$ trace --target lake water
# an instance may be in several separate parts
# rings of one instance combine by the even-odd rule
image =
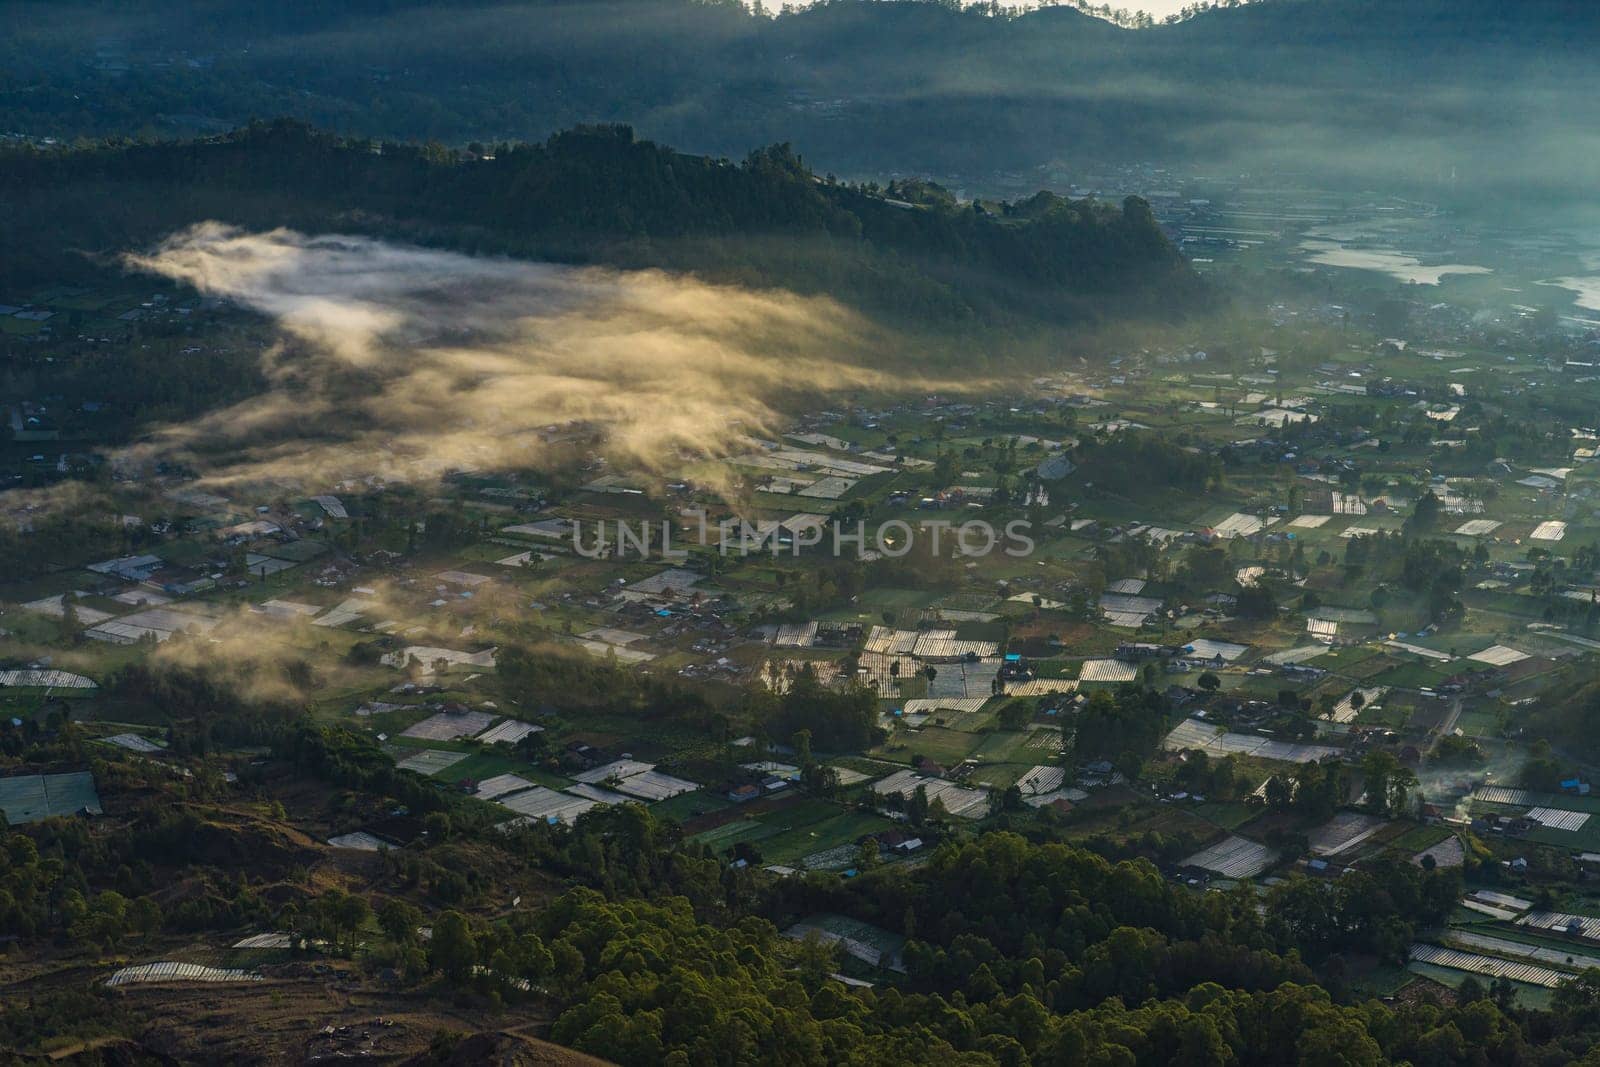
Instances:
[[[1574,293],[1576,306],[1587,310],[1600,311],[1600,276],[1579,276],[1553,279],[1540,284],[1562,288]]]
[[[1384,273],[1404,283],[1438,285],[1442,278],[1451,275],[1479,275],[1493,273],[1489,267],[1464,264],[1446,264],[1426,265],[1418,258],[1396,250],[1379,248],[1349,248],[1335,241],[1310,239],[1302,242],[1301,247],[1307,254],[1310,262],[1322,265]]]

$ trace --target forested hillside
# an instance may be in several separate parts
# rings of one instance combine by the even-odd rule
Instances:
[[[479,252],[568,262],[694,270],[735,282],[827,294],[877,312],[921,322],[1009,318],[1020,314],[1072,321],[1135,310],[1174,314],[1196,305],[1202,289],[1140,199],[1117,206],[1041,194],[1016,204],[963,205],[926,182],[883,190],[817,176],[787,144],[752,151],[741,162],[689,155],[635,137],[628,126],[590,127],[560,133],[543,144],[502,144],[469,154],[426,145],[347,140],[284,120],[199,141],[96,145],[70,151],[19,149],[0,152],[0,193],[9,208],[0,224],[9,253],[0,269],[0,285],[21,286],[90,271],[124,250],[144,248],[178,227],[210,218],[257,228],[288,226],[312,232],[365,232]]]
[[[1595,175],[1579,129],[1555,116],[1577,114],[1594,91],[1595,8],[1568,0],[1270,0],[1203,13],[1173,25],[1127,30],[1062,6],[1021,13],[934,3],[834,0],[770,17],[732,3],[655,0],[568,3],[545,0],[264,5],[216,0],[199,17],[179,16],[165,3],[10,3],[0,15],[0,129],[34,137],[217,131],[263,116],[289,114],[338,131],[370,136],[467,140],[538,139],[576,123],[623,122],[690,151],[737,155],[755,144],[793,140],[827,169],[863,176],[904,168],[954,174],[1081,166],[1107,160],[1311,169],[1330,177],[1384,175],[1436,188],[1514,182],[1570,192]]]

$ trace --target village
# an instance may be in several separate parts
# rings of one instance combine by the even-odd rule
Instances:
[[[1375,293],[1320,247],[1222,244],[1196,203],[1175,211],[1230,270],[1260,270],[1259,256],[1325,256],[1314,292],[1271,291],[1270,322],[1217,342],[1132,348],[1097,366],[1074,362],[1001,394],[919,395],[806,412],[727,457],[684,456],[666,480],[609,463],[583,423],[546,427],[544,438],[578,450],[573,471],[456,470],[434,485],[355,477],[324,485],[207,483],[185,468],[99,461],[75,446],[102,407],[31,396],[8,407],[10,483],[45,487],[87,465],[118,502],[114,554],[64,545],[49,567],[0,583],[0,710],[14,732],[82,729],[95,751],[179,766],[194,755],[167,716],[126,699],[123,671],[152,657],[179,663],[237,655],[305,699],[316,717],[368,736],[398,768],[481,807],[502,825],[572,824],[596,809],[639,803],[733,867],[770,878],[852,878],[881,864],[920,864],[943,843],[1014,828],[1156,864],[1167,879],[1200,892],[1338,876],[1382,857],[1465,871],[1467,890],[1449,922],[1352,981],[1388,995],[1419,974],[1455,987],[1469,976],[1509,979],[1530,1004],[1600,958],[1600,800],[1590,793],[1595,767],[1529,727],[1551,696],[1595,677],[1600,630],[1600,427],[1566,413],[1595,410],[1594,340],[1582,319],[1553,324],[1527,309],[1473,316],[1469,300]],[[227,308],[178,296],[60,291],[5,309],[8,332],[90,326],[81,343],[133,343],[141,322],[189,350],[264,343]],[[82,766],[0,778],[0,809],[12,826],[55,816],[103,819],[117,798]],[[409,811],[354,804],[313,814],[299,827],[335,851],[389,854],[429,832]],[[788,931],[838,941],[852,982],[896,971],[903,937],[822,913]],[[561,691],[549,663],[586,687],[705,692],[723,711],[695,718]],[[204,756],[231,779],[248,778],[261,753],[244,744]],[[130,967],[213,967],[229,981],[246,957],[228,954]],[[30,501],[12,519],[45,522]]]

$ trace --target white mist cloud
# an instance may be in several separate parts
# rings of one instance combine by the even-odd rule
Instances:
[[[125,257],[128,264],[256,309],[278,321],[286,340],[265,356],[270,389],[260,396],[158,433],[134,455],[175,455],[195,464],[212,483],[273,479],[325,483],[349,477],[423,478],[460,468],[494,469],[537,464],[548,453],[540,432],[556,424],[590,424],[617,466],[662,475],[679,465],[679,452],[718,458],[740,447],[748,434],[769,432],[781,422],[775,404],[785,396],[822,396],[842,390],[917,387],[915,380],[879,369],[886,339],[859,316],[829,299],[711,285],[686,276],[567,267],[470,256],[350,236],[309,236],[286,230],[252,233],[205,222],[173,235],[150,253]]]

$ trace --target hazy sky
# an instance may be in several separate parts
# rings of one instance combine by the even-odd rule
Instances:
[[[1135,12],[1142,10],[1158,19],[1177,12],[1194,0],[1091,0],[1096,4],[1109,2],[1112,8]],[[1032,8],[1046,5],[1054,0],[1001,0],[1001,6],[1015,8]],[[787,2],[790,6],[806,6],[811,0],[763,0],[763,6],[769,11],[781,10]]]
[[[1110,6],[1131,12],[1144,11],[1158,19],[1179,11],[1194,0],[1122,0],[1110,0]],[[1103,0],[1096,0],[1097,4]]]
[[[1193,0],[1133,0],[1133,2],[1111,3],[1111,7],[1124,9],[1132,12],[1142,10],[1157,18],[1161,18],[1177,12]]]

